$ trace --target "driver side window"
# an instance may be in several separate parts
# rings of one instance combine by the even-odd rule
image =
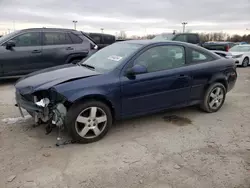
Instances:
[[[169,69],[180,67],[184,65],[185,65],[185,52],[184,47],[171,45],[167,45],[165,46],[161,46],[153,47],[149,49],[142,54],[134,61],[134,65],[138,64],[146,67],[148,72],[154,72]]]
[[[35,46],[39,46],[41,45],[41,41],[40,32],[32,32],[28,33],[22,34],[12,39],[12,42],[13,40],[15,42],[15,46],[18,47],[22,47]]]

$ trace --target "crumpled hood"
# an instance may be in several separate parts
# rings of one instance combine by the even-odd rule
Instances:
[[[16,90],[22,94],[25,94],[32,93],[39,90],[45,90],[50,88],[63,82],[65,82],[74,79],[78,79],[91,76],[97,75],[101,74],[99,72],[93,71],[78,65],[67,64],[67,65],[58,66],[41,70],[41,71],[34,72],[25,76],[18,80],[16,84],[15,83]]]

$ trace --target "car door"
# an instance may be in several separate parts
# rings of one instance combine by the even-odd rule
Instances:
[[[192,79],[190,76],[190,72],[185,60],[185,49],[183,46],[173,45],[161,45],[159,46],[154,46],[148,48],[142,52],[130,62],[129,66],[133,66],[137,64],[144,65],[147,69],[147,73],[137,75],[133,78],[129,78],[123,72],[121,78],[121,88],[122,110],[122,116],[129,116],[137,114],[141,114],[153,111],[155,111],[175,106],[186,105],[189,99]],[[125,67],[126,70],[130,67]]]
[[[6,43],[4,43],[1,47],[1,51],[0,60],[2,65],[3,73],[4,76],[10,76],[23,75],[31,72],[37,70],[37,67],[42,63],[41,58],[42,53],[41,40],[41,33],[39,32],[25,32],[11,39],[15,44],[15,46],[10,48],[11,49],[6,49]]]
[[[43,67],[40,68],[44,68],[65,64],[67,59],[70,54],[73,54],[75,49],[71,39],[70,38],[68,34],[68,32],[50,31],[44,31],[42,35],[43,40],[42,42],[43,46],[42,47],[43,53],[42,57],[43,63]]]

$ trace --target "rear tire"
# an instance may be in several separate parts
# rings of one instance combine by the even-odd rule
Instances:
[[[206,91],[204,96],[203,101],[200,107],[202,107],[200,108],[206,112],[211,113],[216,112],[223,106],[226,96],[226,89],[224,85],[220,83],[215,83],[211,85],[210,85]]]
[[[95,142],[103,138],[107,133],[112,125],[113,120],[110,108],[105,104],[101,102],[93,100],[94,101],[90,101],[78,103],[72,106],[69,110],[66,117],[66,126],[74,142],[87,143]]]
[[[247,67],[249,64],[249,58],[245,57],[242,63],[242,67]]]

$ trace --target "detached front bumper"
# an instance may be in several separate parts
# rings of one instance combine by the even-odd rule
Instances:
[[[20,93],[16,92],[16,106],[19,106],[17,107],[22,108],[29,112],[41,112],[41,114],[44,110],[44,108],[36,105],[34,99],[33,101],[31,100],[27,100],[24,96],[23,97]]]

